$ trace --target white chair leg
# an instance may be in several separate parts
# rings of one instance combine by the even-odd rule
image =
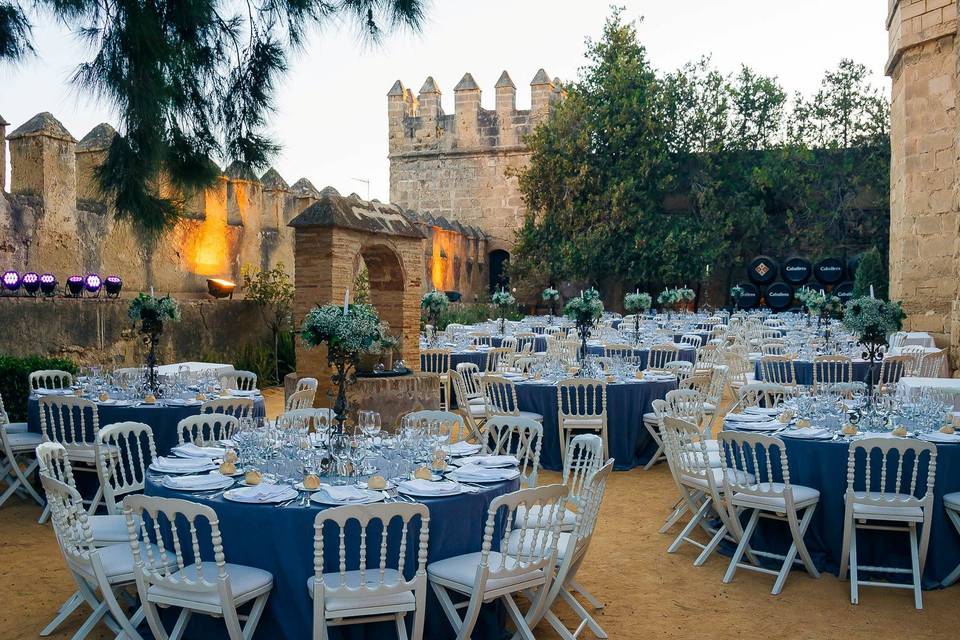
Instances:
[[[857,544],[856,527],[855,522],[851,521],[851,533],[849,545],[849,564],[851,588],[851,604],[858,604],[858,575],[857,552]]]
[[[688,509],[686,502],[682,499],[675,505],[672,513],[658,531],[661,534],[667,533],[680,519],[687,511]]]
[[[38,521],[38,524],[44,524],[49,519],[50,513],[50,509],[49,505],[45,505],[41,515]]]
[[[913,588],[916,609],[922,610],[922,600],[921,577],[918,542],[917,535],[916,523],[911,522],[909,525],[910,545]]]
[[[48,636],[54,632],[63,622],[67,618],[84,602],[79,592],[74,592],[74,594],[63,603],[59,609],[57,614],[51,622],[38,634],[43,637]]]
[[[851,539],[851,531],[855,531],[855,523],[852,518],[852,514],[847,506],[844,519],[844,528],[842,546],[842,553],[839,568],[839,579],[844,580],[847,576],[849,562]]]
[[[723,583],[730,583],[746,549],[747,549],[751,537],[759,519],[760,510],[754,509],[752,513],[735,552],[728,566],[728,568],[723,578]]]
[[[513,621],[516,628],[515,637],[519,636],[525,640],[536,640],[536,639],[529,627],[525,618],[510,594],[507,594],[500,597],[506,606],[507,612],[510,617]]]
[[[395,622],[397,633],[398,640],[407,640],[407,635],[405,622],[404,615],[401,613],[395,615]]]
[[[958,564],[956,568],[948,575],[943,584],[944,588],[950,586],[960,578],[960,564]],[[960,534],[960,514],[956,511],[952,509],[947,509],[947,514],[956,529],[958,534]]]
[[[709,509],[712,501],[708,498],[705,498],[699,508],[695,510],[695,506],[692,502],[692,498],[688,497],[687,500],[689,509],[692,515],[691,519],[673,542],[668,548],[668,553],[675,553],[689,535],[700,523]]]
[[[193,613],[188,609],[182,609],[175,624],[170,636],[170,640],[181,640],[185,632],[190,619]]]
[[[567,582],[570,588],[583,596],[593,608],[599,610],[603,609],[605,605],[600,600],[594,596],[576,580],[574,579]]]
[[[567,589],[561,589],[558,595],[586,624],[598,638],[608,638],[607,634],[591,615]]]
[[[446,616],[458,638],[461,637],[460,633],[465,624],[465,622],[458,613],[448,593],[445,588],[435,583],[431,582],[431,586]],[[469,630],[466,636],[469,637]]]
[[[260,619],[265,608],[270,594],[269,590],[268,592],[256,598],[247,617],[243,630],[243,634],[244,640],[251,640],[255,632]]]
[[[694,562],[694,566],[698,567],[703,565],[716,549],[727,534],[727,527],[724,523],[717,531]]]

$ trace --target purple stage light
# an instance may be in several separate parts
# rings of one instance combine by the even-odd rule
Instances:
[[[82,293],[84,286],[84,277],[79,275],[73,275],[68,277],[66,285],[67,287],[68,295],[72,297],[79,297]]]
[[[15,292],[21,287],[21,278],[18,272],[14,270],[8,270],[2,274],[2,285],[4,289],[10,292]]]
[[[94,295],[98,295],[103,283],[101,277],[94,273],[92,273],[87,275],[84,281],[84,287],[87,292]]]
[[[55,293],[57,285],[57,279],[52,273],[43,273],[39,279],[41,292],[45,295],[50,296]]]
[[[40,289],[40,276],[34,272],[28,272],[22,275],[22,284],[27,293],[35,296]]]

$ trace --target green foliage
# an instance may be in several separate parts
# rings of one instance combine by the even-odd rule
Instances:
[[[275,383],[274,376],[273,350],[269,343],[255,342],[248,342],[235,351],[232,356],[232,362],[234,367],[239,370],[250,371],[256,374],[258,378],[258,385],[263,388],[270,384]]]
[[[526,140],[532,155],[527,167],[516,172],[528,213],[517,235],[511,266],[516,275],[540,284],[564,280],[630,283],[651,291],[676,282],[701,283],[708,265],[740,264],[759,252],[783,255],[795,252],[817,257],[855,252],[886,238],[889,221],[889,176],[888,107],[879,90],[869,85],[867,69],[846,59],[824,77],[820,91],[808,100],[797,95],[791,103],[775,78],[762,76],[746,66],[732,76],[719,73],[706,57],[671,73],[658,75],[652,68],[634,27],[615,10],[598,42],[587,41],[587,62],[576,81],[564,85],[567,96]]]
[[[370,290],[369,271],[364,263],[358,272],[354,280],[353,287],[353,301],[359,304],[370,304]]]
[[[494,316],[497,312],[491,305],[483,303],[455,303],[450,305],[438,317],[436,327],[440,331],[445,330],[449,324],[456,324],[471,325],[485,322]],[[512,320],[521,320],[525,314],[515,308],[508,308],[502,312],[505,319]]]
[[[589,327],[594,325],[600,318],[604,311],[603,304],[599,292],[591,288],[586,290],[579,296],[570,299],[566,304],[564,308],[564,315],[573,320],[578,327]]]
[[[861,297],[850,300],[847,304],[843,320],[844,326],[859,338],[860,343],[866,345],[888,345],[888,335],[901,330],[903,321],[906,316],[901,307],[900,302],[892,301],[885,301],[877,298]]]
[[[135,324],[139,323],[139,332],[146,334],[159,334],[163,332],[163,325],[167,322],[178,322],[181,318],[181,313],[178,303],[169,294],[160,298],[142,292],[128,304],[128,316]]]
[[[872,247],[862,255],[856,270],[853,292],[853,297],[857,298],[869,296],[871,284],[874,289],[874,297],[881,299],[888,299],[888,282],[882,259],[876,247]]]
[[[106,101],[120,116],[121,129],[96,175],[104,192],[111,195],[117,217],[130,220],[149,233],[158,234],[176,222],[189,195],[211,184],[221,172],[211,159],[220,158],[262,168],[279,148],[264,133],[276,86],[287,68],[290,53],[305,46],[307,34],[324,24],[353,21],[366,39],[377,41],[385,28],[421,27],[424,7],[421,0],[350,0],[332,3],[321,0],[270,0],[260,3],[229,3],[222,0],[71,0],[40,0],[34,5],[68,26],[91,46],[93,58],[78,65],[73,82],[92,97]],[[30,29],[23,10],[26,2],[3,0],[0,4],[0,62],[21,60],[31,49]],[[168,192],[179,194],[171,200],[158,194],[157,179],[162,175]]]
[[[442,292],[434,290],[423,294],[420,305],[422,310],[426,313],[427,319],[431,323],[436,321],[447,308],[449,305],[449,300],[446,294]]]
[[[314,307],[307,315],[301,327],[301,338],[307,346],[316,347],[324,343],[328,349],[328,361],[332,363],[355,362],[359,354],[367,352],[382,338],[383,331],[379,316],[373,306],[357,304],[350,304],[345,313],[344,308],[337,305],[327,305]]]
[[[241,268],[242,286],[246,299],[255,302],[258,306],[266,326],[270,329],[274,345],[272,350],[274,367],[272,378],[282,380],[280,369],[280,348],[279,337],[282,331],[292,329],[292,310],[295,293],[295,288],[282,262],[278,262],[273,268],[264,270],[248,264]]]
[[[78,366],[73,362],[67,359],[33,356],[20,358],[12,356],[0,355],[0,391],[5,409],[11,422],[21,422],[27,419],[27,403],[30,393],[29,374],[35,371],[51,369],[63,370],[75,374]]]
[[[652,304],[652,298],[648,293],[642,292],[633,292],[625,295],[624,302],[624,308],[629,313],[634,313],[648,310]]]

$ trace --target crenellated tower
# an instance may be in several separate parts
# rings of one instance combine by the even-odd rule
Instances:
[[[530,156],[523,140],[548,114],[552,105],[563,96],[559,84],[541,68],[530,82],[530,110],[516,109],[516,86],[505,70],[494,85],[495,99],[494,109],[484,109],[481,102],[481,88],[470,73],[466,73],[454,88],[454,114],[444,114],[441,102],[441,92],[433,78],[428,76],[416,97],[399,79],[387,93],[389,130],[390,187],[391,202],[439,219],[476,228],[487,236],[487,251],[510,252],[515,232],[522,224],[524,207],[515,179],[507,176],[508,170],[523,167]]]

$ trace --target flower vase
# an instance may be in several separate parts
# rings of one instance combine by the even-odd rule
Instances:
[[[578,325],[577,329],[581,342],[578,355],[579,355],[578,361],[582,364],[585,360],[588,352],[587,349],[587,341],[590,331],[590,325]]]
[[[155,395],[159,392],[159,378],[157,370],[157,359],[156,350],[161,333],[157,332],[151,332],[146,335],[146,341],[149,347],[146,359],[145,366],[147,370],[147,385],[151,392]]]
[[[640,325],[639,314],[634,314],[634,344],[639,346],[640,340],[639,327]]]
[[[500,322],[499,331],[500,335],[503,336],[505,335],[505,324],[506,318],[504,317],[500,317],[499,322]]]
[[[345,432],[344,427],[349,406],[346,394],[347,376],[348,366],[346,362],[339,361],[334,363],[337,372],[332,378],[333,383],[337,386],[337,395],[333,406],[334,416],[334,421],[336,424],[336,433],[341,434]]]

